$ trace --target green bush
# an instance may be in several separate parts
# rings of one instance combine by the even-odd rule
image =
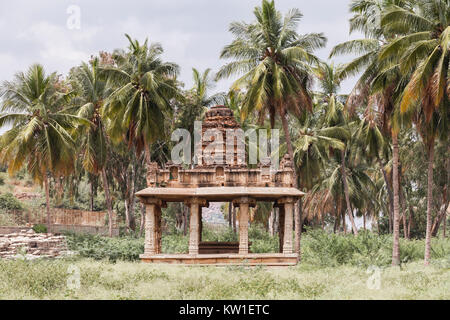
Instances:
[[[24,208],[22,203],[16,198],[15,198],[13,194],[9,193],[4,193],[6,194],[0,194],[0,209],[9,210],[21,210]]]
[[[32,229],[37,233],[47,233],[47,226],[43,224],[37,224],[35,225],[34,225]]]
[[[392,235],[381,235],[368,231],[360,231],[357,236],[350,234],[345,235],[339,234],[327,233],[320,229],[310,230],[302,237],[302,257],[303,261],[316,265],[325,266],[335,266],[348,264],[358,266],[364,266],[373,265],[386,266],[391,263],[392,255]],[[424,249],[424,240],[407,240],[400,237],[400,259],[402,263],[421,260],[423,259]],[[446,239],[433,238],[432,241],[432,257],[436,259],[450,258],[450,241]]]
[[[167,235],[163,235],[162,240],[162,247],[161,249],[163,253],[188,253],[189,237],[190,236],[185,236],[177,234],[169,234]]]
[[[320,229],[306,231],[302,236],[301,244],[302,252],[302,261],[310,265],[322,267],[333,267],[343,265],[349,265],[365,267],[370,265],[387,266],[391,264],[392,246],[392,235],[380,235],[367,231],[360,231],[358,236],[328,233]],[[84,257],[89,257],[97,260],[106,259],[114,262],[118,260],[133,261],[139,260],[139,255],[144,252],[144,239],[128,236],[117,238],[78,234],[68,234],[68,241],[69,249],[77,252]],[[261,226],[252,225],[249,229],[249,239],[252,243],[251,248],[252,253],[260,253],[279,252],[278,236],[271,237]],[[402,263],[423,260],[424,240],[406,240],[400,237],[400,258]],[[189,235],[185,236],[181,234],[164,234],[162,238],[162,253],[188,253]],[[214,229],[204,226],[202,236],[203,241],[238,241],[238,236],[228,228]],[[432,259],[450,260],[450,239],[432,238]]]
[[[211,228],[205,225],[204,226],[202,232],[202,240],[204,241],[221,242],[234,242],[238,241],[238,236],[234,233],[232,229],[228,227],[216,228]]]
[[[0,226],[18,226],[18,223],[15,221],[14,216],[7,212],[0,212]]]
[[[143,238],[138,239],[129,237],[113,238],[104,237],[97,235],[67,233],[66,233],[68,246],[70,250],[76,251],[83,257],[88,257],[97,260],[107,259],[112,262],[116,262],[118,260],[131,261],[135,261],[139,259],[139,255],[144,252],[144,243]]]

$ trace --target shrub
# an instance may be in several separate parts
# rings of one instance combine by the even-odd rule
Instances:
[[[0,212],[0,226],[18,226],[18,224],[15,220],[13,215],[12,215],[7,212]]]
[[[16,198],[15,198],[13,194],[10,193],[0,194],[0,209],[9,210],[22,210],[23,208],[23,204]]]
[[[163,235],[162,240],[162,248],[161,248],[163,253],[187,253],[188,251],[189,240],[189,236],[180,235],[174,234],[171,234],[167,235]]]
[[[251,249],[251,253],[262,253],[279,252],[279,244],[278,235],[273,237],[264,229],[258,225],[252,225],[249,229],[249,241],[252,242]]]
[[[360,231],[357,236],[350,234],[345,235],[339,234],[327,233],[320,229],[310,230],[302,237],[302,254],[303,261],[316,265],[325,266],[335,266],[347,264],[358,266],[364,266],[373,265],[386,266],[391,263],[392,255],[392,235],[381,235],[368,231]],[[424,245],[424,240],[407,240],[400,237],[400,259],[402,263],[421,260],[423,259]],[[432,258],[442,259],[448,257],[450,253],[450,241],[447,239],[440,239],[434,238],[432,241]]]
[[[35,231],[33,232],[40,233],[47,233],[47,226],[43,224],[37,224],[35,225],[34,225],[32,229]]]
[[[82,234],[66,233],[69,250],[77,251],[82,257],[89,257],[96,260],[107,259],[112,262],[116,262],[118,260],[131,261],[135,261],[139,259],[139,255],[144,252],[144,243],[143,238],[137,239],[129,237],[113,238],[104,237],[97,235]]]

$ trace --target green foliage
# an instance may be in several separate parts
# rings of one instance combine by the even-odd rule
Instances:
[[[321,266],[333,267],[346,264],[358,266],[367,266],[371,265],[386,266],[391,263],[392,245],[392,235],[378,235],[369,231],[361,232],[356,236],[349,234],[345,235],[339,234],[327,233],[318,229],[316,230],[309,230],[302,239],[302,243],[303,261],[316,265]],[[424,244],[424,240],[407,240],[400,238],[400,261],[403,263],[423,260]],[[433,248],[432,257],[436,259],[441,259],[450,258],[450,241],[447,239],[433,239]]]
[[[251,253],[262,253],[279,252],[279,245],[278,236],[273,237],[261,227],[257,225],[252,225],[249,229],[249,239],[252,243],[251,248]]]
[[[23,168],[22,169],[16,172],[14,176],[16,179],[20,180],[24,180],[26,176],[26,170],[27,169]]]
[[[298,34],[296,28],[303,15],[298,9],[291,9],[284,17],[275,7],[274,1],[263,0],[261,6],[255,7],[254,12],[256,21],[251,23],[239,22],[233,22],[230,26],[230,32],[234,35],[234,40],[222,49],[221,58],[232,59],[232,61],[223,66],[217,73],[217,79],[228,78],[234,75],[239,75],[239,79],[234,82],[232,89],[246,89],[246,97],[243,102],[241,113],[241,120],[245,120],[248,115],[256,111],[264,118],[268,114],[273,128],[276,115],[285,117],[285,112],[290,110],[298,114],[302,110],[311,108],[311,101],[308,90],[311,77],[310,65],[319,61],[317,57],[313,55],[314,50],[324,47],[326,43],[326,39],[322,33]]]
[[[237,234],[235,234],[231,228],[225,228],[215,229],[204,226],[203,230],[202,231],[202,237],[203,241],[224,242],[234,242],[238,241],[238,237]]]
[[[34,225],[32,229],[37,233],[47,233],[47,226],[43,224],[37,224],[35,225]]]
[[[0,259],[0,283],[7,283],[16,290],[20,290],[22,295],[31,296],[40,299],[58,290],[63,290],[67,287],[66,283],[67,273],[67,267],[65,263],[53,260],[40,261],[39,263],[36,263],[22,259],[17,260],[13,262],[4,261]]]
[[[142,238],[138,239],[129,237],[113,238],[103,237],[98,235],[82,234],[75,234],[69,233],[67,236],[67,241],[69,249],[78,252],[80,256],[92,258],[98,260],[107,259],[112,262],[116,262],[117,260],[132,261],[136,261],[140,258],[138,256],[144,252],[144,242]]]
[[[0,299],[138,299],[142,300],[167,299],[249,299],[333,299],[449,299],[448,262],[441,265],[434,264],[425,268],[422,262],[405,264],[402,268],[387,267],[382,269],[382,290],[373,290],[367,287],[367,280],[370,275],[366,273],[366,269],[353,266],[340,266],[333,268],[323,268],[303,263],[299,266],[284,268],[248,267],[244,265],[223,268],[209,267],[196,267],[157,265],[129,262],[119,262],[112,264],[108,262],[82,258],[50,260],[0,260]],[[79,268],[81,289],[77,290],[70,290],[67,285],[70,274],[68,269],[75,266]]]
[[[188,253],[189,240],[189,236],[184,236],[181,234],[171,234],[162,237],[162,252],[165,253]]]
[[[7,194],[0,194],[0,209],[7,210],[22,210],[24,207],[22,203],[10,193],[5,193]]]
[[[0,226],[17,226],[18,224],[15,220],[13,215],[8,212],[0,212]]]

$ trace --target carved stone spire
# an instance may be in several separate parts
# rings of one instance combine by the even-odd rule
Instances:
[[[245,155],[245,147],[242,143],[242,148],[238,148],[238,138],[233,136],[233,145],[234,147],[232,160],[230,159],[227,160],[226,154],[227,134],[240,134],[235,130],[241,129],[239,124],[235,119],[232,110],[227,107],[222,105],[218,105],[209,109],[205,114],[205,118],[202,124],[202,147],[201,145],[202,154],[198,156],[199,164],[195,167],[202,168],[209,168],[221,166],[235,168],[242,168],[247,166]],[[227,137],[231,140],[231,135]],[[214,145],[210,144],[215,141]]]

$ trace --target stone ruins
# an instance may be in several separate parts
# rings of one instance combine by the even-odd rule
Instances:
[[[53,258],[73,254],[68,250],[65,237],[63,236],[46,233],[36,233],[32,230],[23,230],[18,233],[0,234],[0,259],[12,259],[23,258],[27,259],[46,258]]]

